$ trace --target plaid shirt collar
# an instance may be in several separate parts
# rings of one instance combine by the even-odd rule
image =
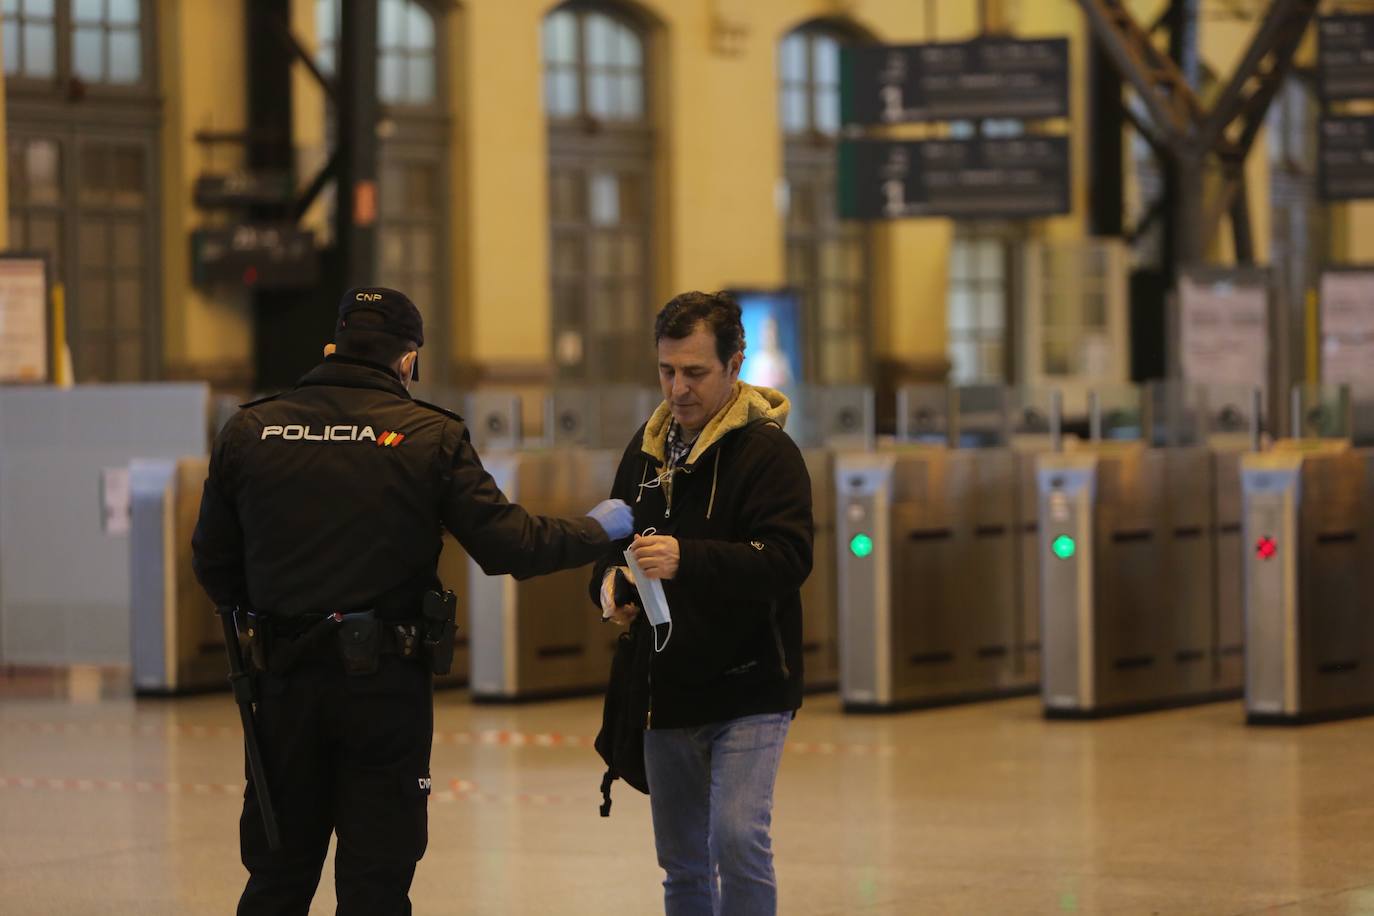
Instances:
[[[674,420],[670,424],[665,445],[665,452],[667,459],[667,467],[674,468],[681,466],[689,456],[695,443],[695,438],[690,441],[684,441],[680,425]]]

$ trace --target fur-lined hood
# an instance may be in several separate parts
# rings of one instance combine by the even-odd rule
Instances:
[[[790,403],[786,396],[774,389],[755,386],[737,380],[731,401],[711,419],[698,437],[684,465],[691,468],[702,455],[728,433],[742,428],[759,419],[774,421],[780,428],[784,427],[790,411]],[[666,463],[666,442],[672,419],[671,407],[665,399],[655,411],[646,425],[643,437],[642,451],[657,462],[660,467]]]

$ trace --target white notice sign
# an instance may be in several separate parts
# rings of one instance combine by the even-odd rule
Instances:
[[[1320,292],[1321,350],[1322,382],[1329,385],[1374,386],[1374,270],[1329,271],[1322,275]]]
[[[1242,385],[1266,389],[1268,380],[1268,287],[1254,282],[1205,281],[1183,276],[1179,285],[1180,354],[1183,378],[1187,382],[1206,385]]]
[[[130,469],[126,466],[101,469],[100,488],[102,530],[106,535],[119,536],[129,535],[131,526],[131,496]]]
[[[49,379],[49,343],[47,287],[44,261],[40,258],[0,257],[0,383],[24,382],[41,383]]]

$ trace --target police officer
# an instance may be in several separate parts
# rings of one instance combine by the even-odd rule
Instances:
[[[216,438],[193,544],[195,575],[218,607],[238,606],[242,628],[253,632],[259,733],[272,801],[277,809],[282,849],[270,851],[251,780],[240,820],[241,856],[250,876],[238,907],[239,914],[307,914],[332,834],[337,834],[336,881],[339,914],[410,913],[408,889],[426,846],[432,724],[431,654],[442,654],[442,646],[426,649],[425,602],[437,599],[441,527],[450,531],[486,573],[527,577],[590,563],[632,528],[631,514],[623,502],[607,500],[582,519],[536,517],[507,501],[483,467],[460,416],[409,397],[424,336],[420,312],[405,295],[389,288],[362,288],[345,293],[325,360],[288,392],[244,405]]]

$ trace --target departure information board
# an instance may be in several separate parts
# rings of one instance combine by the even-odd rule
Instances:
[[[875,125],[911,122],[1008,118],[1028,120],[1068,116],[1069,43],[1066,38],[1023,40],[1004,38],[982,38],[966,42],[892,46],[853,46],[841,51],[841,113],[844,124]]]
[[[1332,116],[1320,118],[1318,134],[1319,158],[1319,193],[1323,200],[1334,201],[1374,198],[1374,116]]]
[[[196,179],[193,192],[193,202],[203,209],[236,208],[265,205],[274,206],[284,206],[292,202],[294,191],[289,173],[283,171],[245,172],[226,174],[203,174]]]
[[[242,224],[231,226],[198,228],[191,233],[193,280],[199,286],[223,284],[270,289],[304,288],[314,285],[318,277],[319,261],[313,232],[287,224]]]
[[[1338,101],[1374,98],[1374,15],[1334,15],[1320,17],[1318,21],[1318,62],[1319,94],[1328,101]]]
[[[1029,135],[1006,139],[975,138],[952,140],[901,141],[847,140],[839,148],[839,209],[841,218],[888,219],[919,217],[988,218],[1025,218],[1062,214],[1070,212],[1070,151],[1067,137]]]

